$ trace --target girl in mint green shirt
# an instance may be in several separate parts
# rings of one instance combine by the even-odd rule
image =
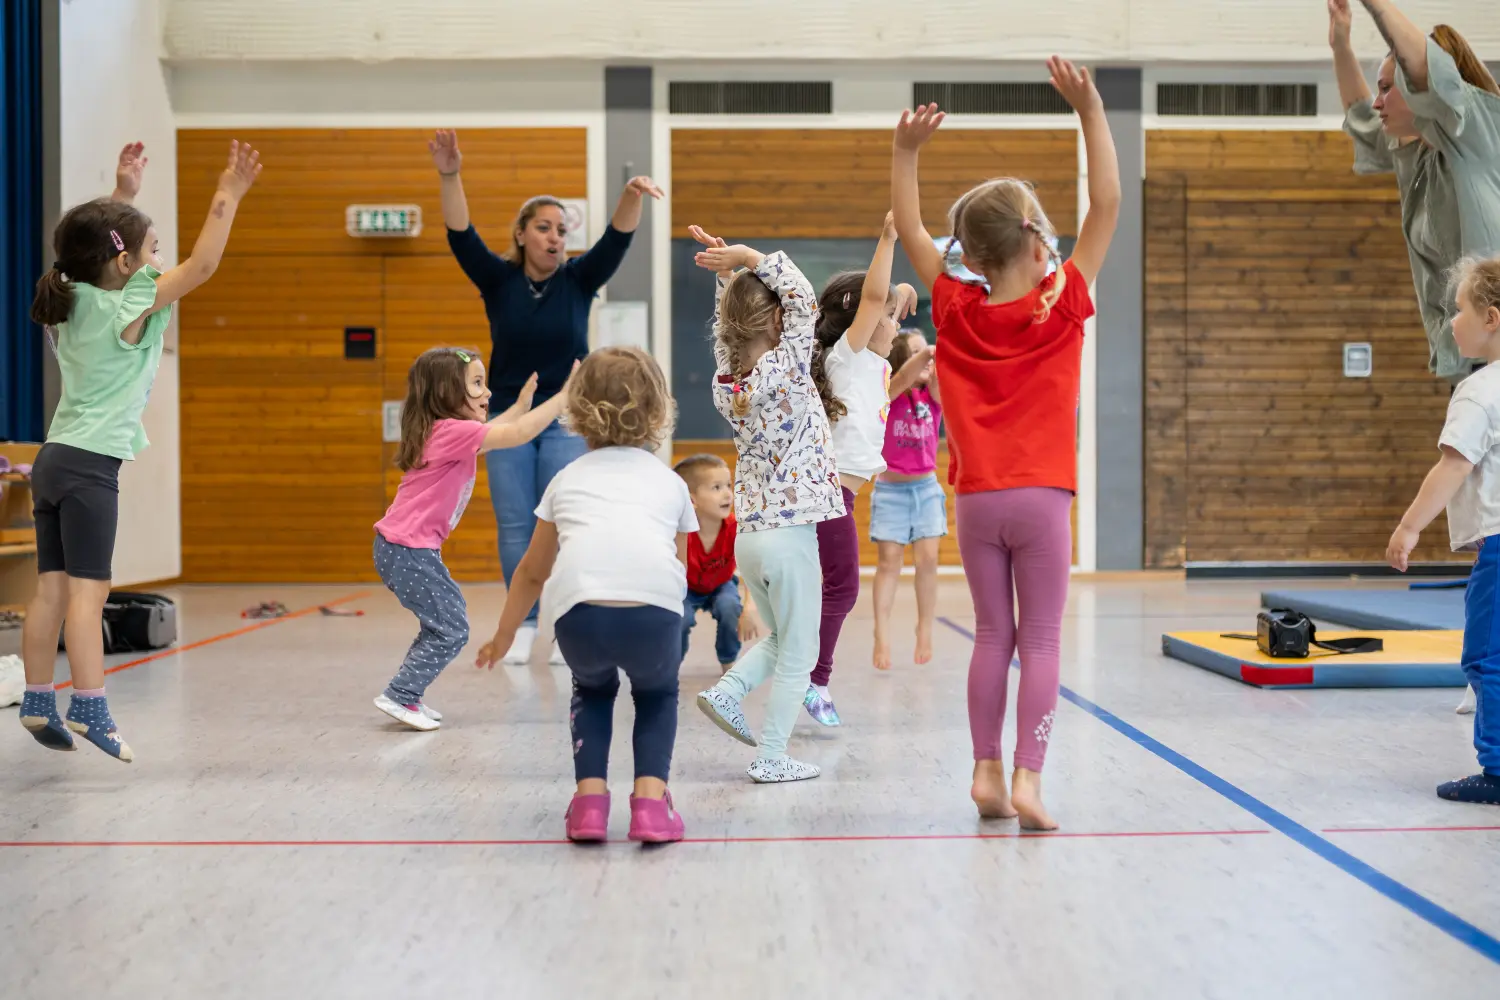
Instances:
[[[121,461],[132,460],[147,444],[141,421],[159,365],[171,305],[214,274],[225,248],[237,207],[261,170],[257,152],[235,142],[192,254],[178,266],[162,272],[155,226],[133,204],[146,162],[141,143],[127,145],[120,155],[114,196],[77,205],[63,216],[54,233],[55,264],[39,279],[30,317],[45,328],[57,355],[63,384],[58,406],[32,472],[39,580],[36,595],[28,606],[23,635],[23,656],[27,686],[20,714],[22,723],[44,747],[72,751],[75,733],[122,762],[134,759],[110,715],[104,689],[102,611],[109,594],[118,512],[118,475]],[[65,721],[58,712],[53,681],[58,638],[63,623],[74,690]]]

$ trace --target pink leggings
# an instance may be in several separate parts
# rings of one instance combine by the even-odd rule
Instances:
[[[1070,508],[1074,494],[1062,489],[1031,487],[958,495],[956,505],[958,541],[976,615],[976,637],[968,678],[968,705],[975,760],[1002,760],[1000,745],[1007,700],[1009,667],[1018,646],[1021,667],[1017,713],[1017,744],[1013,765],[1040,772],[1051,733],[1059,688],[1061,623],[1068,589],[1071,554]]]

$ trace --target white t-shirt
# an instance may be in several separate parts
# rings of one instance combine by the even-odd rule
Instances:
[[[1496,447],[1500,442],[1500,364],[1492,364],[1467,377],[1456,389],[1450,402],[1440,444],[1452,448],[1475,466],[1447,507],[1451,546],[1454,551],[1473,549],[1480,540],[1500,533],[1500,454]]]
[[[686,570],[677,556],[677,535],[699,530],[686,482],[651,453],[638,448],[609,447],[588,452],[559,471],[548,486],[535,513],[538,518],[556,525],[560,550],[542,596],[542,614],[550,625],[578,604],[590,602],[625,602],[654,606],[681,613],[686,593]]]
[[[850,349],[846,335],[826,351],[824,367],[834,392],[849,411],[834,424],[832,433],[834,456],[838,471],[870,480],[887,468],[883,455],[886,423],[890,408],[889,393],[891,370],[888,362],[867,348],[857,353]]]

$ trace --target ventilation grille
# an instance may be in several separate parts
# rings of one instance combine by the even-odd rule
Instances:
[[[913,105],[937,104],[944,112],[967,114],[1040,115],[1072,114],[1072,108],[1050,83],[998,82],[915,82],[913,86]]]
[[[1164,116],[1266,117],[1311,117],[1317,115],[1318,89],[1316,84],[1174,84],[1162,83],[1157,86],[1157,114]]]
[[[728,115],[827,115],[832,113],[832,85],[830,81],[719,82],[680,81],[669,84],[669,110],[673,114]]]

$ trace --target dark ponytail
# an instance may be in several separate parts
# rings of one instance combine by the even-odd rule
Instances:
[[[122,253],[140,255],[153,222],[146,215],[131,205],[105,198],[83,203],[69,210],[58,223],[54,233],[53,246],[56,259],[52,267],[38,280],[30,316],[39,325],[56,327],[67,321],[75,300],[74,283],[97,284],[110,264]]]
[[[56,327],[67,320],[71,312],[75,296],[72,284],[57,267],[53,266],[36,282],[35,293],[30,315],[34,322],[45,327]]]

